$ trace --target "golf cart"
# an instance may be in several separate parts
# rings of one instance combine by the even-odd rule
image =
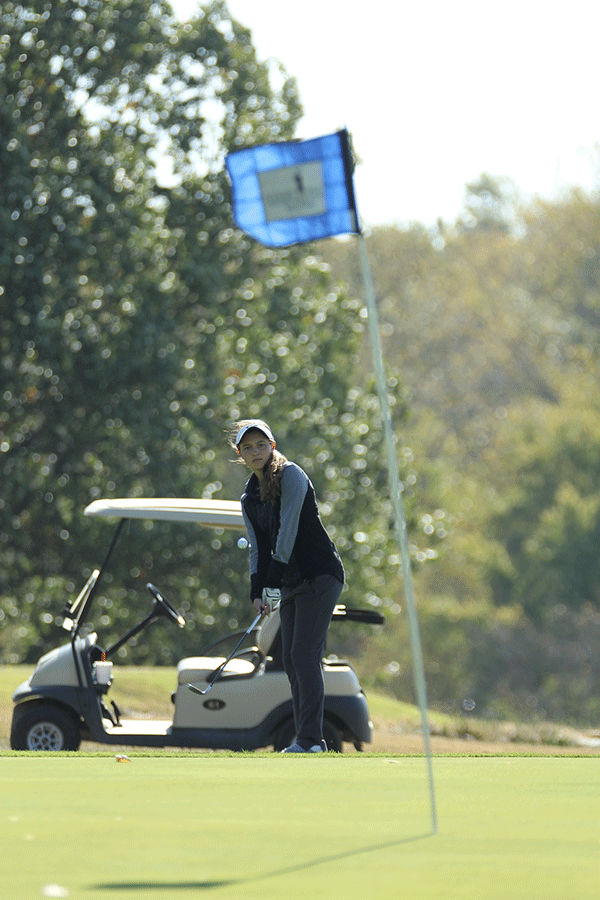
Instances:
[[[295,736],[289,683],[283,669],[278,611],[260,622],[254,630],[246,632],[254,643],[229,657],[231,641],[242,634],[228,636],[210,645],[200,656],[181,659],[174,674],[173,720],[125,719],[113,699],[109,706],[108,694],[118,671],[111,660],[126,643],[155,620],[164,617],[183,629],[186,621],[151,582],[146,585],[153,601],[149,613],[110,647],[101,647],[96,634],[88,629],[93,602],[125,523],[137,519],[195,523],[222,529],[245,529],[238,501],[163,499],[141,500],[96,500],[85,509],[85,515],[118,519],[116,531],[101,567],[92,571],[77,597],[65,606],[62,625],[71,634],[69,642],[41,656],[30,678],[15,690],[10,746],[17,750],[78,750],[82,739],[110,745],[228,749],[239,751],[270,747],[281,751]],[[330,750],[341,751],[344,740],[359,748],[372,741],[373,731],[366,699],[351,664],[335,659],[324,659],[325,703],[324,736]],[[352,610],[340,604],[334,613],[333,619],[382,624],[384,617],[372,610]]]

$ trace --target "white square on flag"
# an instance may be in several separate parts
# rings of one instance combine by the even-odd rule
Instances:
[[[318,160],[311,162],[263,171],[258,174],[266,219],[270,222],[312,216],[321,215],[327,211],[322,162]]]

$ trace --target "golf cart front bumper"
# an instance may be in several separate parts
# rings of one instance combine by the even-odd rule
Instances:
[[[357,694],[350,696],[325,696],[325,715],[332,723],[337,725],[342,735],[343,740],[356,744],[373,743],[374,728],[370,718],[368,704],[365,695],[361,689]]]

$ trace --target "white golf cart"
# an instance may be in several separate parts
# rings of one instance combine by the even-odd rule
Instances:
[[[150,613],[109,648],[99,646],[96,632],[86,632],[94,598],[125,523],[133,519],[186,522],[221,528],[244,529],[240,504],[236,501],[165,499],[139,500],[96,500],[85,509],[85,515],[119,520],[104,563],[92,572],[78,596],[64,608],[63,627],[70,632],[70,641],[41,657],[29,679],[15,690],[11,738],[12,749],[37,751],[78,750],[82,739],[110,745],[228,749],[240,751],[268,747],[281,750],[293,740],[295,733],[289,684],[282,667],[278,612],[266,619],[250,635],[254,645],[241,650],[225,665],[208,693],[207,688],[230,651],[217,652],[220,644],[226,648],[239,635],[230,635],[210,645],[200,656],[181,659],[174,674],[173,721],[124,718],[114,701],[107,705],[107,695],[119,669],[111,661],[119,649],[161,615],[183,628],[186,621],[151,582],[147,584],[153,603]],[[355,672],[349,662],[325,659],[323,665],[326,695],[325,702],[324,736],[330,750],[341,751],[344,740],[359,748],[372,741],[373,733],[367,702]],[[382,624],[383,617],[375,612],[337,606],[333,619]],[[188,684],[207,695],[190,690]]]

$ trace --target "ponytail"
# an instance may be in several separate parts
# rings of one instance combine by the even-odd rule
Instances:
[[[281,496],[281,479],[284,466],[288,462],[287,458],[276,449],[273,449],[272,453],[263,470],[263,478],[260,483],[259,491],[261,501],[273,503]]]

